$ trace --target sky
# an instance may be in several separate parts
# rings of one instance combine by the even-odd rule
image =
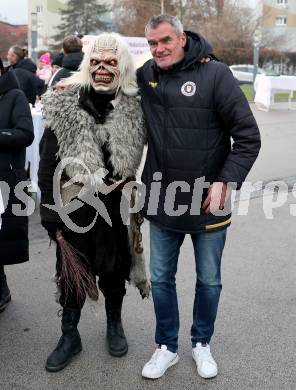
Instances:
[[[27,22],[27,0],[0,0],[0,20],[4,20],[9,23],[14,24],[26,24]],[[6,18],[8,19],[3,19]]]

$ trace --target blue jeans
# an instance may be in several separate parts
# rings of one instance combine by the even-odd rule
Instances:
[[[150,269],[152,293],[156,318],[156,327],[155,340],[158,345],[166,345],[171,352],[176,352],[178,348],[179,314],[175,278],[180,249],[185,237],[185,233],[179,233],[161,229],[154,224],[150,222]],[[205,342],[209,343],[214,331],[214,324],[216,317],[221,289],[221,259],[226,237],[226,229],[214,232],[206,232],[191,234],[195,257],[197,279],[196,277],[195,297],[193,311],[193,324],[191,330],[191,337],[192,345],[194,348],[197,342]]]

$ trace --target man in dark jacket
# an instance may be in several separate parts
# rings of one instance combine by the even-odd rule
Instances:
[[[23,203],[16,197],[15,188],[19,183],[26,180],[25,161],[25,148],[31,144],[34,138],[33,129],[33,125],[29,105],[23,92],[19,89],[19,85],[13,70],[5,71],[0,59],[0,173],[0,182],[2,182],[0,190],[0,281],[0,313],[4,310],[11,298],[4,271],[4,266],[14,264],[25,262],[29,260],[28,241],[28,223],[27,216],[16,216],[13,210],[13,205],[24,207]],[[10,190],[6,207],[2,207],[2,200],[6,198],[4,190],[7,184]]]
[[[57,71],[50,83],[50,86],[53,87],[62,79],[67,78],[71,75],[72,72],[77,71],[80,64],[83,58],[83,54],[82,49],[83,45],[81,39],[74,35],[71,35],[64,38],[62,51],[64,54],[62,62],[62,68]]]
[[[243,94],[227,66],[213,59],[211,46],[198,34],[183,31],[183,27],[178,18],[166,14],[151,18],[146,28],[146,34],[153,58],[144,64],[138,71],[138,81],[142,98],[142,104],[148,127],[148,153],[142,177],[148,196],[144,208],[144,214],[150,222],[151,257],[150,268],[152,292],[156,317],[156,330],[155,341],[158,346],[150,361],[143,367],[142,376],[149,378],[160,378],[168,368],[178,362],[178,341],[179,319],[175,280],[179,251],[186,233],[190,233],[194,249],[197,277],[191,334],[193,358],[196,362],[199,375],[206,379],[217,375],[218,369],[210,351],[209,343],[213,334],[221,287],[220,269],[227,228],[231,221],[230,195],[232,186],[239,188],[253,165],[260,148],[260,134],[255,120]]]

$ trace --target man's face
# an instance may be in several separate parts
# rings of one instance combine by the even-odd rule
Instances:
[[[116,50],[112,49],[109,50],[104,48],[104,49],[93,52],[90,58],[89,70],[91,75],[91,83],[93,88],[98,92],[107,92],[111,93],[115,92],[118,87],[119,83],[119,71],[117,55]]]
[[[148,41],[152,55],[157,65],[162,69],[167,70],[171,66],[176,63],[180,61],[184,58],[184,48],[186,44],[186,36],[184,32],[179,37],[176,33],[171,25],[167,22],[163,22],[158,25],[155,29],[149,28],[146,34],[146,37]]]
[[[18,57],[10,48],[7,55],[7,59],[10,65],[13,65],[17,63],[18,61]]]

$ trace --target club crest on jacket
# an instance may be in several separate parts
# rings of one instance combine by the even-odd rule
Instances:
[[[196,90],[196,84],[194,82],[190,81],[189,81],[185,83],[184,83],[181,88],[181,93],[186,96],[193,96],[195,94]]]

